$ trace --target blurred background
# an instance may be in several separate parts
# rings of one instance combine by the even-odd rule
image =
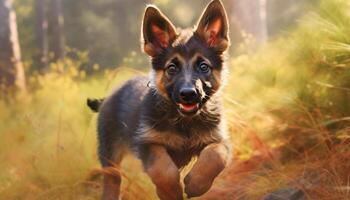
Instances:
[[[329,200],[350,199],[350,2],[346,0],[222,0],[230,21],[231,46],[227,60],[229,73],[223,95],[234,151],[234,161],[216,181],[212,189],[200,199],[261,199],[270,200],[279,195],[285,199],[325,199]],[[156,4],[177,27],[193,27],[209,0],[0,0],[0,199],[98,199],[101,192],[101,171],[96,154],[96,115],[89,110],[85,104],[87,97],[102,98],[126,80],[137,75],[147,75],[150,66],[148,57],[141,51],[140,29],[144,9],[147,4]],[[140,164],[137,160],[128,157],[123,164],[122,199],[156,199],[154,187],[142,171]]]

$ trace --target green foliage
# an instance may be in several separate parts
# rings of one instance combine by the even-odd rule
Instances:
[[[267,112],[266,114],[274,116],[287,123],[294,123],[300,125],[295,119],[311,114],[303,126],[312,126],[308,128],[318,128],[331,119],[348,117],[350,113],[349,103],[350,75],[349,65],[350,53],[348,49],[350,42],[350,26],[349,5],[347,1],[330,1],[324,0],[317,11],[311,13],[302,19],[297,29],[263,48],[254,56],[241,56],[232,60],[233,72],[228,85],[230,98],[236,100],[243,105],[242,112],[244,117],[252,117],[257,112]],[[311,123],[312,119],[317,121]]]
[[[38,50],[36,46],[35,29],[35,18],[34,13],[33,0],[17,0],[13,2],[15,2],[15,6],[17,18],[18,31],[19,35],[20,44],[21,46],[22,58],[26,63],[31,61],[36,54]],[[32,63],[27,63],[30,64]]]

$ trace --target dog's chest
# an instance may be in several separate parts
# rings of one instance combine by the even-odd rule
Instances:
[[[135,139],[137,143],[141,143],[146,144],[146,143],[163,145],[168,149],[179,152],[196,152],[202,149],[209,144],[221,141],[223,137],[220,129],[219,128],[204,130],[205,129],[194,131],[186,132],[182,132],[170,130],[159,130],[146,126],[141,129],[138,133]]]
[[[212,143],[218,142],[222,139],[219,133],[215,132],[211,132],[207,131],[207,132],[196,133],[188,137],[181,135],[180,136],[176,133],[170,134],[169,139],[164,141],[163,145],[167,148],[169,154],[178,167],[181,167],[187,164],[194,156],[198,156],[203,149],[208,145]]]
[[[193,157],[199,155],[204,148],[210,144],[214,143],[218,143],[222,141],[225,137],[225,132],[220,126],[201,128],[192,127],[183,129],[174,128],[170,126],[167,127],[167,129],[160,129],[155,127],[151,127],[144,124],[144,125],[140,127],[134,138],[135,144],[152,144],[161,145],[165,147],[175,163],[179,167],[186,165]]]

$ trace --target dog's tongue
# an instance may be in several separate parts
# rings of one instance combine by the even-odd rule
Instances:
[[[187,111],[191,111],[197,108],[197,104],[180,104],[181,109],[184,109],[182,110],[189,112]]]

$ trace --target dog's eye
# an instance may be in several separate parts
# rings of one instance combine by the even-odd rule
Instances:
[[[210,68],[208,64],[204,62],[201,62],[198,67],[198,70],[203,73],[207,73],[210,72]]]
[[[175,75],[179,70],[179,69],[174,63],[170,63],[167,67],[166,71],[167,73],[167,74],[171,75]]]

